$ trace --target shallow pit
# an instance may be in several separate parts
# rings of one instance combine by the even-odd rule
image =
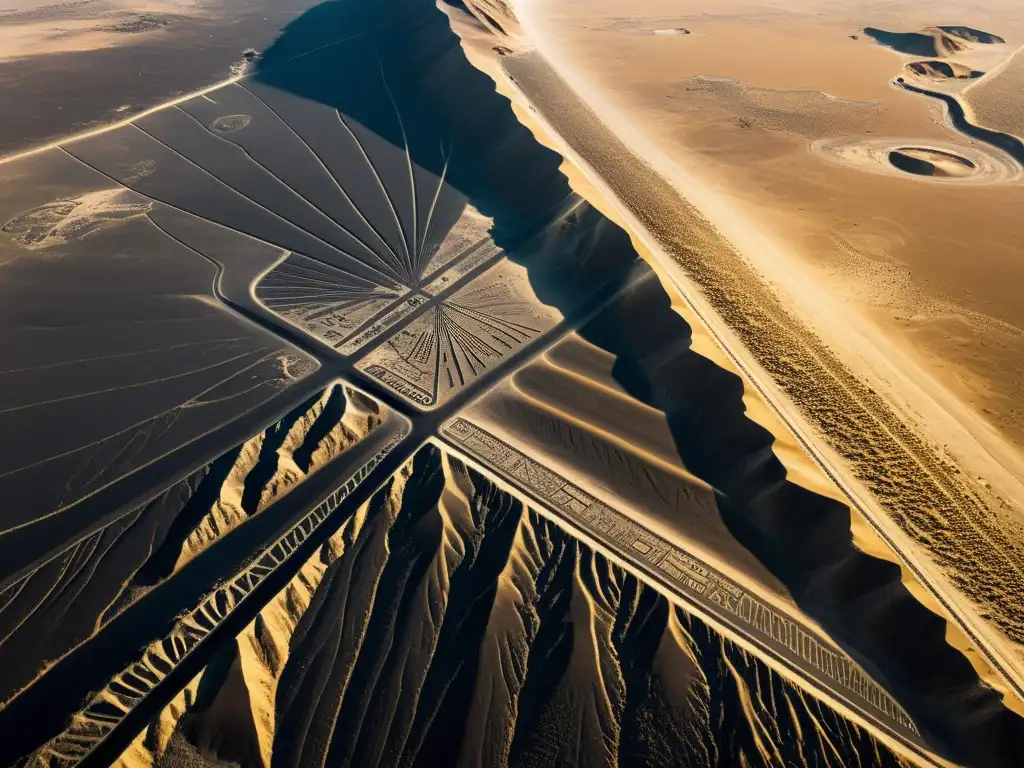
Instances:
[[[888,160],[897,170],[921,176],[955,178],[961,178],[973,175],[978,172],[978,166],[969,159],[953,153],[935,149],[916,147],[903,147],[889,151]]]

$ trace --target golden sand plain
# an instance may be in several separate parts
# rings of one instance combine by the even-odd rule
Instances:
[[[575,190],[631,232],[634,244],[652,265],[672,300],[672,308],[693,328],[692,350],[724,369],[748,374],[747,358],[739,360],[723,343],[719,321],[705,328],[706,315],[676,290],[673,269],[654,252],[661,251],[675,261],[725,324],[769,374],[780,382],[786,398],[815,423],[829,421],[828,448],[850,461],[856,481],[890,509],[896,529],[908,533],[939,566],[955,570],[964,547],[974,553],[960,575],[950,572],[952,584],[971,594],[979,586],[985,592],[982,609],[1008,635],[1018,637],[1015,607],[1021,593],[1013,552],[999,531],[1000,519],[987,519],[984,503],[955,479],[955,468],[932,455],[931,448],[893,416],[878,393],[849,374],[832,350],[798,323],[724,239],[658,175],[605,128],[593,125],[594,116],[561,86],[550,82],[550,69],[532,53],[516,54],[481,27],[475,29],[456,26],[471,61],[490,75],[535,137],[567,158],[562,168]],[[780,421],[777,401],[761,390],[761,381],[744,383],[745,415],[773,435],[772,451],[784,465],[789,481],[850,504],[848,485],[838,488],[831,468],[810,460],[804,436],[794,435],[792,414]],[[889,522],[881,529],[856,513],[850,521],[853,546],[874,558],[901,562],[904,587],[931,612],[948,617],[949,586],[925,586],[917,562],[910,564],[893,550]],[[972,662],[978,675],[1002,693],[1010,689],[988,663],[995,663],[988,635],[979,652],[976,618],[945,624],[945,641]],[[503,18],[503,24],[519,41],[529,36],[513,19]],[[996,640],[1001,674],[1012,678],[1001,640]],[[1003,703],[1016,710],[1020,703],[1012,694]],[[748,572],[741,577],[746,584],[760,581]],[[999,585],[998,572],[1006,574],[1012,583]],[[646,454],[652,447],[647,439],[637,443]],[[573,409],[556,408],[562,419]],[[579,423],[598,428],[589,417]],[[719,551],[723,537],[717,537],[714,549]],[[758,583],[759,595],[767,584]]]
[[[894,17],[885,7],[862,4],[855,15],[815,16],[824,6],[781,11],[736,4],[707,13],[680,13],[679,3],[648,2],[623,14],[621,3],[547,5],[525,1],[564,61],[573,62],[630,121],[631,150],[652,145],[702,188],[675,215],[689,230],[668,232],[680,257],[719,317],[749,345],[758,339],[782,354],[768,357],[753,350],[757,361],[812,423],[828,418],[831,449],[854,465],[854,477],[968,600],[1012,641],[1023,637],[1015,609],[1023,532],[1018,508],[1024,411],[1019,408],[1024,341],[1014,286],[1021,284],[1014,235],[1022,191],[1011,158],[952,131],[936,101],[892,87],[914,58],[883,47],[862,35],[865,26],[912,31],[955,21],[930,17],[928,8]],[[895,149],[969,156],[977,152],[1015,171],[996,180],[867,173],[865,164],[827,162],[810,150],[813,141],[886,141]],[[1022,38],[1019,24],[994,25],[996,12],[976,9],[963,23],[999,34],[1008,41],[977,53],[964,49],[955,61],[973,69],[998,68]],[[752,266],[718,274],[710,249],[725,217],[733,225],[724,234]],[[628,199],[623,204],[650,230],[670,209],[656,204],[646,219]],[[749,323],[777,310],[780,314],[771,341]],[[760,309],[735,305],[745,291],[761,297]],[[609,183],[612,194],[630,196],[629,179]],[[839,401],[828,399],[840,391],[811,374],[818,369],[845,392]],[[597,165],[623,166],[599,147]],[[691,32],[670,37],[654,34],[665,27]],[[658,190],[649,187],[645,197],[658,204]],[[836,411],[848,399],[853,411]]]
[[[948,127],[938,102],[890,86],[908,62],[918,61],[881,46],[862,34],[864,25],[912,31],[950,20],[935,17],[928,5],[872,5],[811,15],[822,7],[806,4],[786,13],[733,2],[703,13],[701,4],[647,1],[629,6],[633,28],[622,31],[622,3],[606,1],[596,3],[566,2],[548,18],[551,34],[632,116],[662,151],[710,181],[723,200],[742,209],[763,232],[812,268],[812,278],[840,301],[864,313],[982,420],[969,428],[975,434],[996,430],[1019,450],[1024,444],[1024,313],[1016,288],[1024,282],[1024,262],[1018,257],[1019,212],[1024,201],[1024,187],[1016,183],[964,185],[955,189],[896,172],[885,177],[825,162],[807,150],[813,141],[825,139],[887,139],[949,151],[980,146]],[[1018,55],[990,84],[984,77],[968,87],[969,100],[982,123],[1003,130],[1018,112],[1004,97],[1017,70],[1024,71],[1024,57]],[[964,22],[1004,36],[1007,45],[979,46],[952,64],[965,69],[996,63],[997,54],[1007,58],[1024,38],[1021,21],[972,8]],[[685,26],[692,34],[674,39],[634,33],[637,26],[652,29],[670,23]]]
[[[199,5],[178,0],[109,0],[105,2],[86,1],[69,3],[56,0],[18,0],[13,6],[0,8],[0,61],[50,54],[89,51],[138,41],[140,37],[158,34],[165,24],[168,16],[196,15]]]
[[[1020,95],[1024,90],[1024,48],[1021,48],[1000,67],[988,76],[977,81],[964,91],[963,98],[967,110],[973,117],[976,122],[989,128],[1024,138],[1024,113],[1019,102]]]

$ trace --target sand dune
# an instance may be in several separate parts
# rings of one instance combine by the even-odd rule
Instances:
[[[989,44],[1002,44],[1006,42],[1003,38],[997,35],[983,31],[964,26],[939,26],[938,29],[949,35],[965,40],[972,43]]]
[[[288,428],[282,423],[246,443],[222,488],[215,505],[189,535],[174,566],[177,570],[235,527],[282,498],[295,486],[373,431],[382,421],[380,405],[356,391],[339,384],[330,388]]]
[[[878,43],[906,55],[926,57],[951,57],[968,50],[971,43],[989,44],[1006,42],[997,36],[964,27],[945,26],[927,28],[919,32],[900,32],[888,31],[872,27],[865,27],[863,32]]]
[[[117,638],[119,617],[132,606],[144,611],[147,598],[173,605],[174,588],[159,590],[160,585],[172,585],[179,572],[188,580],[188,564],[222,540],[238,541],[245,524],[267,509],[266,528],[273,529],[283,525],[288,515],[275,522],[273,504],[380,426],[383,418],[380,405],[345,385],[336,384],[293,409],[287,416],[137,509],[128,513],[7,585],[0,595],[0,664],[6,670],[0,681],[0,698],[8,702],[17,693],[31,687],[57,661],[76,648],[104,637]],[[223,567],[229,567],[230,557],[225,553]],[[252,530],[255,541],[265,534]]]
[[[246,765],[397,765],[424,766],[643,765],[767,766],[784,764],[894,766],[905,763],[849,723],[831,713],[616,566],[442,451],[423,448],[346,526],[236,640],[226,643],[218,656],[114,763],[125,768],[193,762],[231,761]]]
[[[900,170],[917,175],[947,177],[963,177],[968,176],[975,172],[977,167],[972,161],[957,154],[926,148],[904,147],[890,152],[889,161]]]
[[[605,500],[647,529],[706,559],[790,615],[811,619],[875,666],[919,725],[948,738],[965,721],[981,718],[954,738],[967,752],[992,738],[1009,743],[1024,725],[1004,709],[957,648],[948,644],[945,620],[918,603],[919,585],[907,584],[882,547],[851,533],[864,527],[842,504],[814,494],[785,475],[768,435],[746,415],[728,375],[679,342],[688,332],[654,282],[635,287],[611,304],[585,327],[513,377],[510,387],[497,390],[466,411],[466,418]],[[996,751],[959,758],[973,765],[999,759]],[[628,321],[642,311],[651,325]]]
[[[239,570],[224,581],[218,580],[197,605],[181,612],[168,622],[169,633],[148,643],[139,657],[127,667],[112,676],[100,690],[92,695],[82,710],[72,715],[66,730],[28,757],[28,764],[73,766],[91,757],[96,749],[105,747],[111,734],[170,679],[189,661],[189,657],[225,623],[233,619],[237,611],[283,568],[287,568],[328,522],[340,504],[388,454],[401,436],[401,432],[383,445],[376,445],[363,452],[357,463],[347,468],[352,472],[340,487],[326,486],[334,489],[287,527],[264,548],[249,547]],[[238,700],[230,696],[224,701],[229,710],[237,711]],[[326,551],[335,551],[338,541],[326,540]],[[300,598],[290,589],[285,598],[292,602]],[[262,654],[273,653],[274,645],[262,645]],[[300,579],[310,577],[308,564],[299,574]],[[348,523],[339,521],[342,528]]]
[[[967,46],[960,38],[944,33],[940,29],[936,28],[919,32],[893,32],[866,26],[862,32],[880,44],[906,55],[931,57],[940,56],[951,56],[966,50]]]
[[[942,61],[916,61],[906,65],[905,69],[911,73],[933,79],[975,79],[981,77],[985,74],[968,66],[956,62]]]

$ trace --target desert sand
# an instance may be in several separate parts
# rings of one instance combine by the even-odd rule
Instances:
[[[975,142],[949,124],[934,102],[912,91],[903,69],[912,59],[864,34],[865,27],[919,31],[944,51],[943,60],[997,73],[1022,36],[1012,13],[973,9],[969,29],[956,24],[939,31],[923,7],[889,21],[884,8],[868,4],[815,17],[813,4],[777,12],[733,3],[713,16],[654,2],[644,9],[652,24],[680,23],[694,34],[659,46],[616,31],[614,4],[553,7],[525,2],[536,42],[620,136],[696,207],[688,234],[666,233],[667,214],[652,216],[639,187],[620,177],[624,168],[593,135],[572,135],[571,122],[554,108],[529,68],[505,67],[563,139],[673,259],[690,247],[709,255],[710,237],[727,237],[753,271],[749,279],[769,286],[789,314],[820,338],[817,360],[831,358],[855,373],[843,389],[860,388],[871,419],[896,417],[885,430],[907,430],[899,441],[934,471],[901,473],[873,437],[862,453],[849,441],[867,422],[847,430],[819,409],[839,392],[815,393],[813,378],[796,385],[792,356],[798,335],[772,353],[753,353],[769,380],[780,381],[818,434],[844,435],[830,442],[840,463],[866,461],[884,473],[858,482],[880,503],[882,521],[893,514],[913,542],[909,548],[940,564],[966,607],[965,622],[995,623],[994,647],[1021,636],[1016,628],[1020,540],[1020,317],[1010,285],[1019,282],[1019,259],[1014,259],[1019,168],[1012,139]],[[779,326],[765,338],[736,297],[752,283],[730,283],[731,297],[721,295],[725,273],[704,282],[710,263],[684,261],[680,279],[695,281],[732,338],[748,348],[779,342]],[[942,477],[947,501],[926,502],[907,518],[908,494],[923,493],[929,477]],[[1002,644],[1004,674],[1019,678],[1020,653]],[[849,169],[830,163],[823,145],[849,152]],[[955,539],[955,558],[940,554]],[[972,175],[984,163],[993,175]]]
[[[751,667],[751,657],[672,605],[666,599],[465,464],[430,445],[421,451],[305,563],[299,573],[150,723],[113,764],[133,768],[201,757],[256,766],[326,762],[336,765],[399,764],[419,765],[654,764],[726,765],[741,759],[752,765],[774,765],[826,754],[838,765],[860,760],[864,766],[895,766],[907,764],[766,669]]]
[[[15,0],[0,7],[0,107],[6,118],[0,126],[0,158],[82,130],[107,125],[183,94],[190,93],[246,70],[288,23],[315,4],[314,0],[280,0],[274,3],[227,0],[206,3],[193,0]]]
[[[216,764],[269,765],[734,765],[1017,766],[1024,724],[991,656],[868,514],[699,306],[692,303],[644,230],[660,220],[719,284],[714,307],[739,320],[753,272],[722,272],[724,250],[699,215],[676,227],[693,209],[608,131],[537,52],[506,1],[385,0],[371,5],[328,1],[305,12],[242,74],[82,132],[40,143],[0,164],[7,177],[0,224],[3,288],[22,298],[12,316],[6,375],[30,377],[31,387],[0,387],[0,416],[35,432],[36,463],[14,448],[4,454],[32,503],[9,514],[0,587],[0,708],[0,762],[43,766]],[[847,414],[824,401],[875,490],[910,500],[904,520],[929,523],[924,510],[956,490],[935,465],[898,464],[903,480],[923,470],[933,486],[880,483],[902,446],[884,431],[901,423],[863,418],[875,400],[794,323],[760,345],[809,380],[822,370],[854,394]],[[849,157],[828,146],[815,161],[846,170],[869,161],[911,184],[986,189],[1015,171],[1000,148],[948,147],[936,135]],[[601,28],[644,40],[692,40],[697,25],[667,17],[602,21]],[[59,286],[64,322],[48,324],[33,304]],[[579,154],[595,134],[604,153],[593,162],[622,186],[619,197]],[[207,398],[191,395],[192,377],[236,382]],[[115,425],[155,413],[174,415],[134,434]],[[780,304],[765,290],[758,319],[770,330]],[[208,350],[194,324],[236,334]],[[253,376],[245,350],[258,343],[271,365]],[[24,342],[45,331],[68,341],[46,347]],[[966,45],[975,32],[941,31]]]

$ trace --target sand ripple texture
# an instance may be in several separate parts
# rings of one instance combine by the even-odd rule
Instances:
[[[811,152],[818,157],[874,173],[937,183],[958,184],[989,184],[1015,182],[1021,178],[1022,169],[1010,156],[990,148],[931,141],[923,142],[912,139],[886,138],[869,139],[843,137],[817,140],[810,145]],[[939,173],[928,174],[909,172],[894,166],[891,157],[892,152],[907,154],[930,154],[947,157],[964,168],[964,173],[946,175]]]

